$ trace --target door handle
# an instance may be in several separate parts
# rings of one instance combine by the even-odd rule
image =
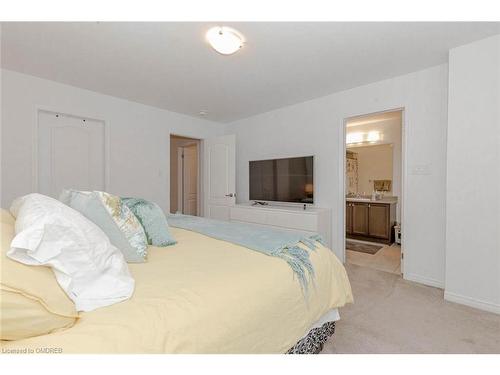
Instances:
[[[227,197],[236,197],[236,194],[234,193],[230,193],[225,195]]]

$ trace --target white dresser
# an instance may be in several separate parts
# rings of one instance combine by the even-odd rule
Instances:
[[[274,227],[282,229],[300,231],[312,234],[315,233],[320,234],[328,246],[331,247],[331,211],[328,209],[307,207],[304,211],[303,206],[282,206],[278,205],[260,206],[252,206],[250,202],[245,204],[236,204],[230,208],[230,220],[234,221]]]

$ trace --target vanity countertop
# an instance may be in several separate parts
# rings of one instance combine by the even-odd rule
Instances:
[[[346,198],[346,201],[349,202],[371,203],[395,204],[399,203],[398,202],[398,197],[385,197],[381,199],[377,200],[374,200],[370,198],[357,198],[351,197],[353,198]]]

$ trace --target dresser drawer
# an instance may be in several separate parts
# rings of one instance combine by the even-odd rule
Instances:
[[[230,213],[230,219],[232,220],[246,222],[262,224],[266,224],[266,218],[267,214],[264,212],[256,210],[241,208],[231,208]]]
[[[267,217],[267,224],[281,227],[313,232],[317,232],[318,224],[316,215],[300,214],[295,214],[275,212],[268,212]]]

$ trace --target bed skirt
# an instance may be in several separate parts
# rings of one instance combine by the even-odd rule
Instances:
[[[308,334],[296,343],[286,354],[319,354],[323,348],[324,343],[334,334],[335,330],[335,321],[325,322],[321,327],[311,329]]]

